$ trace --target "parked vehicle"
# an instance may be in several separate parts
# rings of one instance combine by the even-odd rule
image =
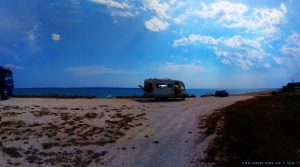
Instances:
[[[14,86],[12,72],[10,69],[2,66],[0,66],[0,100],[8,99],[12,94]]]
[[[157,99],[163,99],[172,98],[176,99],[177,98],[181,98],[183,101],[187,95],[186,93],[185,86],[183,82],[179,80],[165,79],[149,78],[151,79],[145,79],[144,82],[144,87],[140,85],[139,86],[144,92],[144,96],[147,97],[149,97]]]
[[[224,90],[218,90],[215,92],[215,96],[218,97],[225,97],[229,96],[228,92]]]

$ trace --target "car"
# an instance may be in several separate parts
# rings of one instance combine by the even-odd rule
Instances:
[[[13,77],[11,69],[10,69],[6,67],[0,66],[0,100],[8,99],[8,98],[12,96],[14,87]]]

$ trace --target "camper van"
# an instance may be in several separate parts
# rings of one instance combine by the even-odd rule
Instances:
[[[9,98],[12,94],[12,93],[14,86],[13,82],[12,71],[8,68],[0,66],[0,100],[3,100]]]
[[[163,99],[172,98],[177,99],[175,98],[180,98],[183,100],[184,100],[187,94],[186,93],[185,86],[183,82],[179,80],[165,79],[149,78],[151,79],[145,79],[144,82],[144,87],[140,85],[138,86],[143,90],[145,98],[146,97],[151,97],[157,99]]]

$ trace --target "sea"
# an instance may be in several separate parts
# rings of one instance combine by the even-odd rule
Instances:
[[[97,87],[87,87],[83,88],[15,88],[14,91],[14,95],[36,96],[47,96],[51,95],[66,96],[94,96],[98,98],[116,97],[119,96],[139,96],[143,95],[143,91],[139,88],[117,88]],[[209,93],[213,93],[217,90],[225,90],[230,94],[240,94],[256,92],[264,91],[269,90],[274,90],[271,88],[258,88],[236,89],[215,89],[211,88],[213,89],[188,89],[186,90],[189,95],[201,96]]]

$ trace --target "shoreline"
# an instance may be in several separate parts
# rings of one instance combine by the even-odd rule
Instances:
[[[14,95],[11,97],[16,98],[46,98],[65,99],[134,99],[143,98],[147,99],[152,97],[147,97],[135,95],[125,96],[127,95],[122,96],[102,97],[90,96],[72,95],[64,95],[54,94],[50,94],[48,95]],[[229,96],[264,96],[272,93],[273,92],[278,92],[282,89],[277,88],[279,89],[274,89],[259,91],[250,92],[242,93],[229,94]],[[202,98],[204,97],[194,95],[195,94],[187,94],[189,95],[185,98]],[[208,97],[213,96],[215,95],[211,95],[209,96],[205,96]]]

